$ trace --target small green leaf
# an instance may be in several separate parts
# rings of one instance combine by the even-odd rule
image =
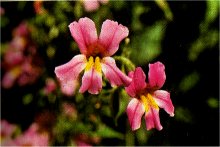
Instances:
[[[199,79],[199,74],[196,72],[194,72],[184,77],[180,83],[179,87],[181,91],[185,92],[191,89],[198,83]]]
[[[143,33],[139,34],[136,34],[136,36],[131,42],[132,46],[131,57],[132,61],[136,64],[145,64],[150,61],[157,57],[161,52],[161,42],[164,36],[166,25],[167,24],[163,21],[159,21],[154,24],[154,25],[143,30]]]
[[[33,99],[33,95],[31,94],[27,94],[23,97],[22,101],[23,99],[23,104],[26,105],[30,104],[31,103]]]
[[[218,108],[219,106],[219,102],[217,98],[209,98],[207,101],[207,102],[209,106],[209,107],[214,108]]]
[[[59,34],[59,31],[57,27],[55,26],[54,26],[50,29],[49,34],[49,38],[52,39],[56,38]]]
[[[129,100],[129,97],[125,91],[126,90],[121,90],[119,97],[119,109],[115,119],[115,122],[117,122],[117,120],[120,116],[126,112],[126,108],[128,104]]]
[[[190,112],[187,108],[180,107],[176,107],[175,112],[175,117],[173,117],[177,120],[187,123],[192,123],[193,119],[192,121],[192,116]]]
[[[107,138],[114,138],[123,139],[124,138],[123,134],[122,134],[107,126],[103,124],[101,124],[98,128],[97,132],[95,132],[96,135],[100,137]]]

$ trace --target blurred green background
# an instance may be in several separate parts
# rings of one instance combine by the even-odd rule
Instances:
[[[13,37],[13,29],[17,27],[23,21],[27,22],[31,28],[31,37],[37,48],[37,52],[43,65],[41,67],[42,73],[34,83],[28,85],[20,86],[15,83],[12,87],[8,89],[1,87],[1,118],[18,125],[22,131],[26,130],[32,122],[36,121],[44,125],[51,127],[51,145],[71,145],[70,141],[72,137],[82,133],[92,137],[100,138],[98,141],[88,141],[93,145],[200,145],[219,145],[219,1],[164,1],[156,0],[154,1],[110,1],[106,4],[100,4],[99,8],[91,12],[85,10],[81,1],[62,1],[56,2],[44,1],[39,5],[43,13],[37,13],[36,8],[36,2],[1,2],[1,8],[5,9],[1,16],[1,62],[3,61],[7,46]],[[71,22],[76,21],[82,17],[88,17],[94,21],[99,32],[104,20],[109,19],[116,21],[129,28],[129,34],[127,42],[123,41],[115,56],[123,56],[129,59],[137,66],[141,66],[147,75],[148,71],[148,64],[154,62],[159,61],[164,64],[167,78],[165,84],[162,89],[169,91],[175,108],[175,116],[172,118],[161,109],[160,114],[161,123],[163,127],[162,131],[153,130],[149,131],[145,130],[144,118],[140,129],[134,132],[131,131],[125,111],[129,98],[122,87],[111,89],[107,82],[103,90],[99,95],[82,94],[76,93],[76,95],[69,97],[63,95],[58,87],[56,91],[48,95],[42,94],[42,90],[48,77],[56,80],[54,70],[56,66],[63,64],[70,60],[74,55],[79,54],[79,50],[69,31],[68,26]],[[77,117],[69,118],[63,115],[62,103],[67,103],[75,106],[77,113]],[[1,79],[7,71],[1,67]],[[116,60],[119,66],[128,71],[123,64]]]

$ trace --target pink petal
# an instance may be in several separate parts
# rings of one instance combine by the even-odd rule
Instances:
[[[169,116],[174,116],[174,107],[170,98],[170,93],[166,91],[162,90],[156,90],[153,94],[154,99],[158,105],[158,106],[162,108],[169,114],[171,115]]]
[[[165,70],[165,66],[160,62],[157,62],[153,64],[149,64],[149,71],[148,75],[149,83],[151,87],[154,87],[158,89],[162,87],[165,82],[166,78]]]
[[[21,71],[22,72],[20,67],[18,66],[15,67],[11,69],[7,72],[5,74],[3,77],[2,82],[2,86],[5,88],[11,88],[15,82],[17,78],[21,75]]]
[[[78,45],[81,53],[86,55],[87,53],[88,46],[96,42],[97,42],[97,33],[94,22],[90,19],[86,17],[84,18],[80,18],[78,22],[75,21],[70,24],[69,27],[72,37],[74,38]]]
[[[102,87],[102,77],[101,73],[97,72],[94,68],[92,68],[88,71],[85,71],[85,72],[82,78],[82,84],[79,91],[82,93],[83,93],[88,90],[89,93],[93,94],[97,94],[101,91]]]
[[[128,36],[129,32],[128,28],[122,25],[117,23],[117,22],[109,20],[105,20],[107,21],[103,22],[100,35],[99,38],[100,43],[103,45],[106,50],[105,56],[111,56],[117,51],[119,47],[119,43],[126,37]]]
[[[99,5],[98,0],[83,0],[84,7],[87,12],[89,12],[97,10],[99,7]]]
[[[127,86],[131,83],[131,78],[130,78],[127,76],[117,67],[114,59],[110,57],[104,57],[102,60],[102,70],[105,76],[108,80],[112,86],[119,86],[123,84]]]
[[[146,77],[146,76],[142,69],[143,68],[137,67],[134,72],[135,73],[128,73],[130,74],[129,78],[132,74],[133,79],[132,77],[132,81],[131,84],[127,87],[125,89],[128,94],[132,97],[134,97],[138,95],[141,91],[143,91],[146,86],[146,81],[145,83]]]
[[[156,128],[158,130],[162,130],[163,128],[160,123],[159,113],[159,109],[155,109],[151,108],[148,110],[149,111],[145,113],[145,118],[147,130],[149,130],[153,128]]]
[[[132,99],[129,103],[127,107],[127,110],[126,110],[128,117],[130,125],[133,131],[139,129],[141,124],[141,119],[145,111],[144,107],[141,102],[137,99],[136,98],[132,98]]]
[[[63,65],[59,66],[55,68],[55,73],[61,84],[61,89],[66,95],[70,95],[74,94],[78,79],[78,77],[81,71],[85,68],[86,62],[86,57],[83,55],[76,55],[67,63]]]

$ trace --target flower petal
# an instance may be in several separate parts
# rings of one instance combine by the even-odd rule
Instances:
[[[132,76],[132,80],[131,84],[127,87],[125,89],[128,94],[132,97],[138,96],[136,95],[141,92],[146,86],[146,81],[145,83],[146,77],[146,76],[142,69],[143,68],[137,67],[133,73],[128,73],[131,75],[128,77]]]
[[[119,48],[119,44],[124,38],[128,36],[129,32],[128,28],[122,25],[117,23],[117,22],[109,20],[105,20],[107,21],[103,22],[100,35],[99,38],[100,43],[105,47],[106,51],[105,56],[110,56],[114,54],[118,49]]]
[[[22,71],[20,66],[17,66],[11,69],[7,72],[5,74],[3,77],[2,82],[2,86],[5,88],[11,88],[15,82],[17,78],[21,75]]]
[[[104,57],[102,60],[102,70],[105,76],[108,80],[112,86],[119,86],[123,84],[127,86],[131,83],[131,78],[130,78],[127,76],[117,67],[114,59],[110,57]]]
[[[69,27],[72,37],[74,38],[78,45],[81,53],[86,55],[87,53],[88,46],[94,43],[95,42],[97,42],[97,33],[96,28],[94,22],[90,19],[86,17],[84,18],[80,18],[78,22],[75,21],[70,24]]]
[[[157,90],[153,93],[153,97],[156,102],[157,103],[159,107],[163,108],[169,115],[170,113],[170,116],[174,116],[174,107],[170,98],[170,93],[166,91],[162,90]]]
[[[94,69],[94,68],[93,66],[90,70],[86,71],[85,72],[82,78],[82,84],[79,91],[82,93],[83,93],[88,90],[89,93],[93,94],[97,94],[101,91],[102,87],[102,74]]]
[[[160,62],[157,62],[153,64],[149,64],[149,71],[148,75],[149,83],[151,87],[154,87],[158,89],[162,87],[165,82],[166,78],[165,70],[165,66]]]
[[[63,65],[59,66],[55,68],[55,73],[61,84],[61,89],[66,95],[70,95],[74,94],[76,87],[78,79],[78,77],[81,71],[85,68],[86,62],[86,57],[83,55],[76,55],[67,63]]]
[[[149,108],[148,112],[145,113],[145,117],[146,125],[147,130],[149,130],[153,128],[156,128],[158,130],[162,130],[163,128],[160,123],[159,113],[159,109],[157,109]]]
[[[95,10],[99,8],[99,4],[98,0],[83,0],[84,7],[87,12],[95,11]]]
[[[128,117],[130,125],[133,131],[139,129],[141,124],[141,119],[145,111],[144,107],[141,102],[137,99],[136,98],[132,98],[132,99],[129,103],[127,107],[127,110],[126,110]]]

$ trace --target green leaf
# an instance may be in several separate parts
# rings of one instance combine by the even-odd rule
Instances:
[[[23,98],[22,100],[24,105],[27,105],[31,103],[33,99],[33,95],[31,94],[26,94]]]
[[[191,89],[198,83],[199,79],[199,74],[196,72],[194,72],[184,77],[180,83],[179,87],[181,91],[185,92]]]
[[[51,40],[55,38],[59,35],[59,31],[57,27],[55,26],[54,26],[50,29],[49,33],[49,37]]]
[[[140,145],[145,145],[147,142],[149,138],[149,137],[152,133],[152,131],[148,131],[144,128],[146,127],[139,127],[141,128],[136,131],[136,136],[138,141]],[[145,126],[145,121],[144,119],[144,124],[142,120],[142,125],[140,126]]]
[[[161,42],[164,36],[166,24],[164,21],[159,21],[154,24],[154,25],[143,30],[143,33],[139,34],[136,34],[136,37],[132,39],[131,44],[133,45],[132,47],[131,56],[132,54],[131,58],[134,63],[143,65],[157,57],[161,52]]]
[[[182,122],[188,123],[192,123],[193,122],[191,113],[190,112],[187,108],[180,107],[176,107],[175,110],[175,119]]]
[[[123,134],[118,132],[111,128],[103,124],[101,124],[98,128],[98,129],[95,133],[97,136],[105,138],[114,138],[123,139],[124,138]]]
[[[169,6],[166,0],[155,0],[155,1],[157,4],[162,10],[163,11],[166,18],[171,21],[172,19],[173,21],[173,16],[172,11],[171,11]]]
[[[119,97],[119,109],[117,114],[115,118],[115,122],[117,122],[118,118],[123,114],[125,113],[126,109],[127,106],[129,101],[129,97],[125,91],[126,90],[121,90]]]
[[[214,108],[218,108],[219,106],[219,102],[217,98],[212,98],[212,97],[208,99],[207,102],[209,106],[209,107]]]

